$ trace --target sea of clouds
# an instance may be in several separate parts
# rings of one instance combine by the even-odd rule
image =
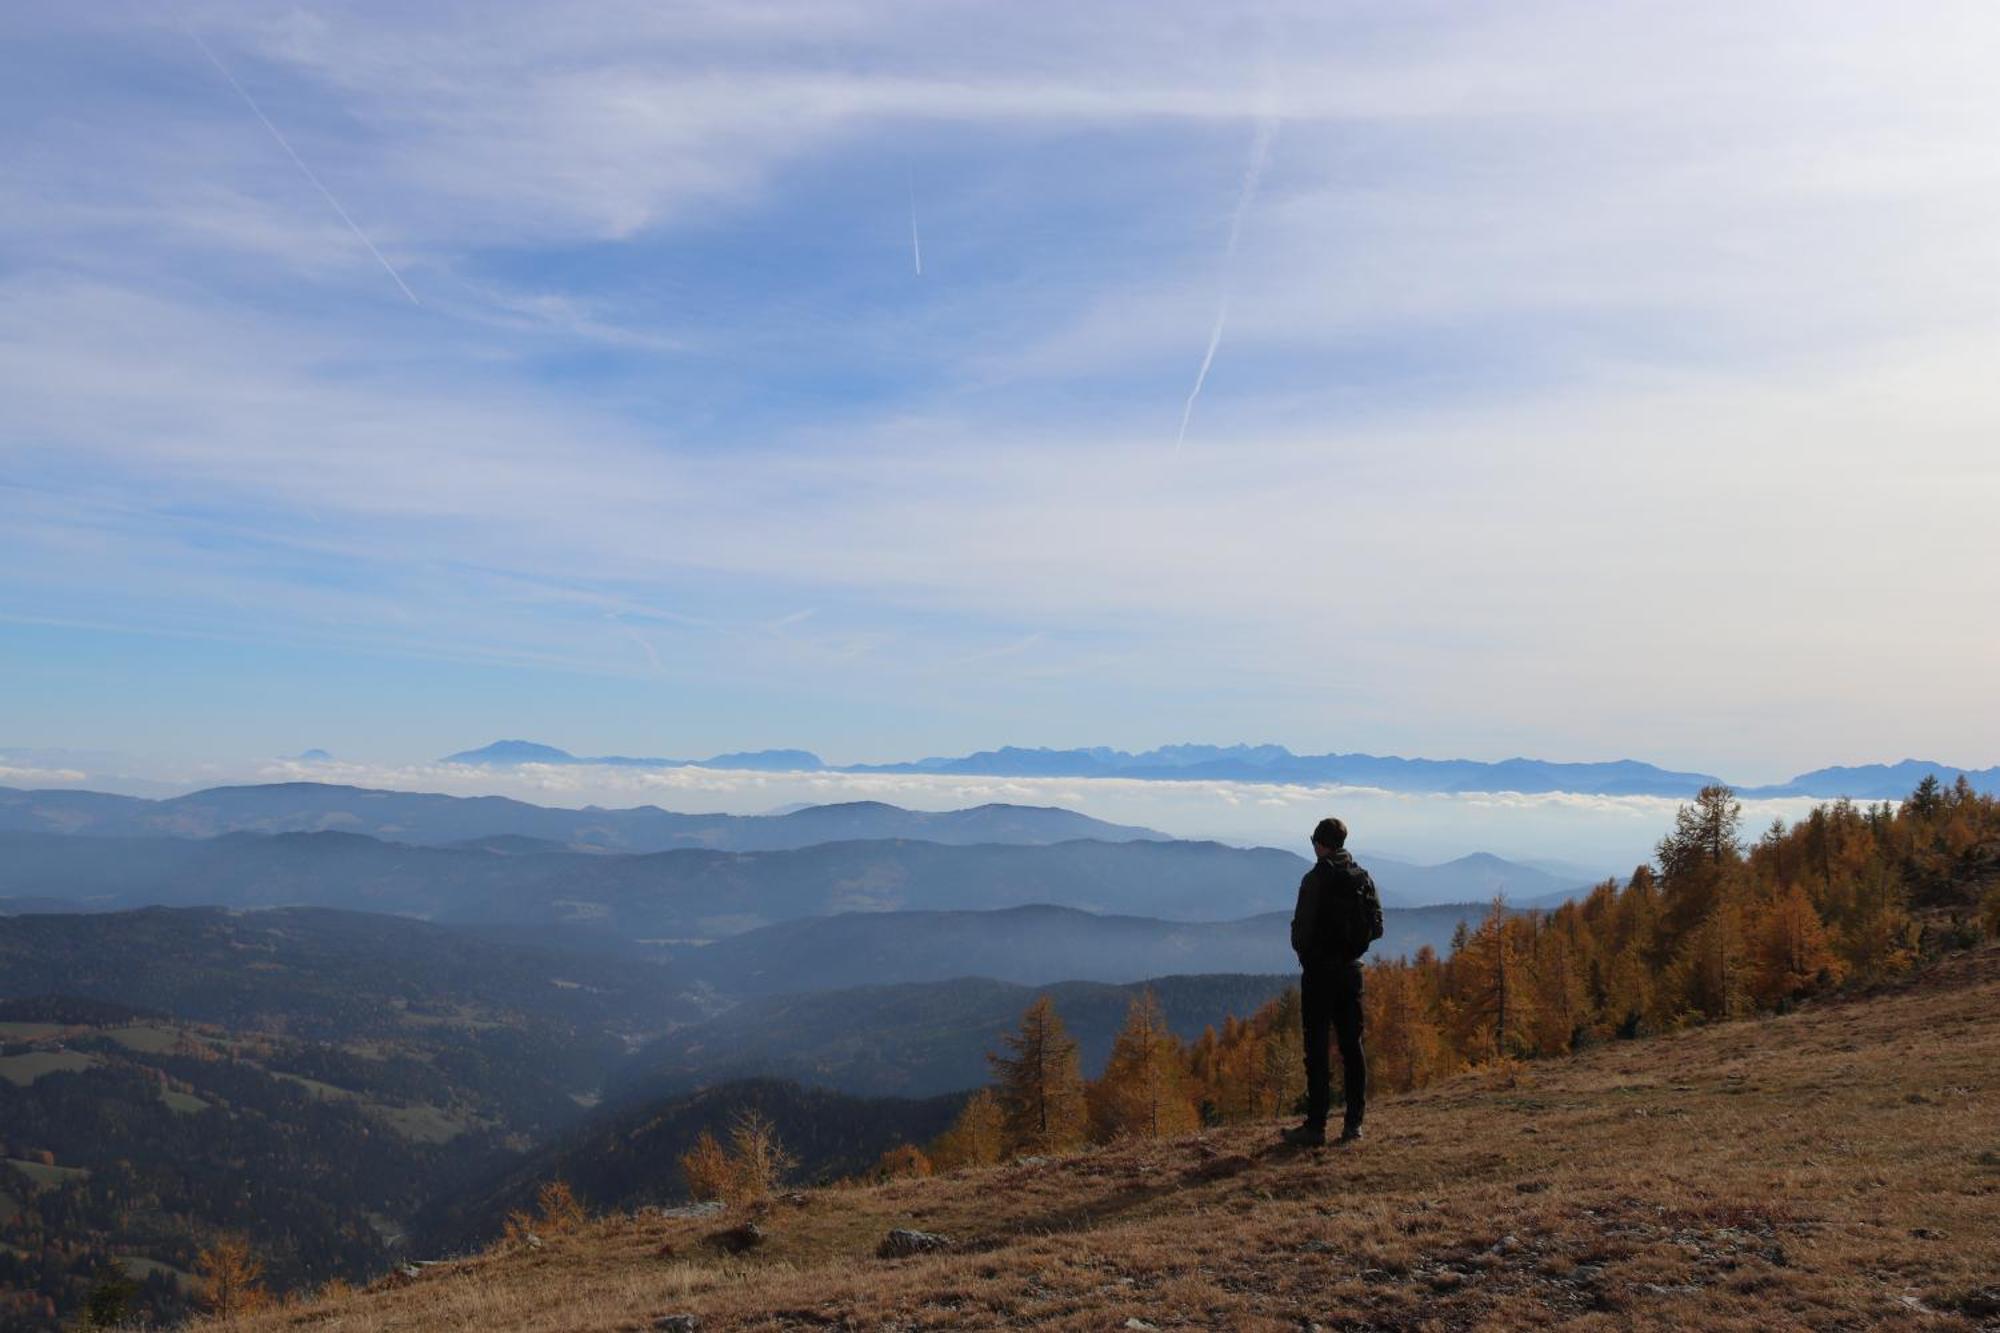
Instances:
[[[1214,781],[746,771],[698,768],[639,769],[593,765],[523,765],[501,768],[439,763],[400,765],[282,760],[262,766],[259,781],[321,781],[400,790],[507,796],[543,805],[659,806],[679,811],[760,814],[801,804],[872,800],[923,810],[945,810],[993,802],[1064,807],[1114,822],[1143,825],[1169,834],[1304,850],[1308,830],[1322,815],[1335,814],[1348,821],[1356,848],[1429,864],[1484,850],[1516,860],[1561,861],[1598,873],[1624,873],[1649,856],[1682,802],[1674,798],[1573,793],[1409,793],[1359,786]],[[1809,798],[1745,801],[1745,830],[1800,818],[1817,803]]]

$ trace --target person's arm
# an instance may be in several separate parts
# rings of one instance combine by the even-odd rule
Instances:
[[[1313,881],[1313,874],[1309,871],[1300,881],[1297,902],[1291,924],[1291,946],[1303,964],[1306,949],[1312,942],[1316,916],[1319,909],[1319,895]]]

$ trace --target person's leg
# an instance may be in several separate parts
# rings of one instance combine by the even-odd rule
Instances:
[[[1360,964],[1356,963],[1338,972],[1337,993],[1330,1006],[1333,1028],[1337,1034],[1341,1054],[1346,1128],[1350,1131],[1358,1130],[1365,1112],[1367,1073],[1362,1041],[1363,1017],[1363,973]]]
[[[1323,1127],[1328,1117],[1330,1105],[1330,1047],[1336,989],[1334,979],[1322,970],[1306,970],[1302,977],[1301,992],[1307,1101],[1306,1123],[1310,1126]]]

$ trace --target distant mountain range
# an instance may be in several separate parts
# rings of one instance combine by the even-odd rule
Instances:
[[[1722,779],[1710,774],[1669,770],[1634,760],[1575,763],[1516,758],[1493,762],[1347,754],[1298,755],[1279,745],[1172,745],[1136,753],[1105,747],[1063,749],[1006,747],[955,757],[933,757],[913,761],[832,766],[810,751],[786,749],[722,755],[700,760],[613,756],[583,757],[537,742],[507,740],[445,757],[445,762],[497,766],[525,763],[732,768],[763,770],[1070,778],[1108,777],[1261,782],[1313,782],[1415,792],[1571,792],[1612,795],[1690,796]],[[1950,784],[1962,773],[1980,790],[2000,793],[2000,766],[1972,771],[1927,761],[1907,760],[1898,764],[1825,768],[1797,776],[1786,783],[1740,789],[1744,796],[1797,796],[1872,800],[1904,797],[1927,772]]]
[[[788,749],[726,753],[703,759],[679,759],[656,757],[606,756],[579,757],[553,746],[522,740],[500,740],[480,748],[445,756],[440,762],[487,766],[509,766],[521,764],[584,764],[647,768],[698,767],[761,771],[815,771],[826,767],[818,757],[804,750]]]
[[[399,914],[446,922],[580,927],[622,940],[712,939],[803,916],[902,909],[983,909],[1047,902],[1101,912],[1131,912],[1182,920],[1225,920],[1291,906],[1304,861],[1287,852],[1178,841],[1075,841],[1045,845],[956,845],[895,840],[837,842],[777,851],[729,852],[689,849],[643,854],[544,852],[506,855],[481,848],[413,846],[347,833],[232,834],[206,839],[0,833],[0,899],[58,899],[99,911],[151,905],[256,907],[311,906]]]
[[[1419,865],[1362,852],[1356,853],[1376,882],[1385,905],[1416,908],[1438,904],[1485,903],[1499,895],[1515,906],[1552,905],[1585,892],[1596,877],[1579,868],[1560,866],[1547,868],[1511,861],[1489,853],[1475,853],[1438,865]]]
[[[809,806],[779,815],[682,814],[648,806],[620,810],[543,807],[502,797],[465,797],[298,782],[221,787],[158,800],[85,791],[0,789],[0,830],[108,836],[161,835],[201,838],[230,833],[345,832],[425,846],[468,844],[505,852],[573,850],[643,852],[690,848],[742,851],[782,850],[841,840],[914,839],[947,844],[1042,844],[1083,839],[1111,842],[1168,838],[1153,830],[1101,821],[1063,808],[993,804],[946,812],[922,812],[870,801]]]
[[[625,810],[550,808],[498,797],[469,798],[308,783],[215,788],[164,801],[68,790],[21,791],[0,787],[0,831],[119,839],[171,837],[181,842],[231,835],[349,834],[402,848],[352,848],[336,854],[337,838],[307,849],[236,849],[223,869],[220,850],[167,846],[155,861],[130,849],[35,851],[23,843],[18,865],[0,867],[0,896],[126,907],[155,902],[217,901],[245,905],[304,903],[449,916],[452,904],[405,896],[427,877],[455,899],[472,890],[452,885],[522,884],[559,875],[590,884],[629,877],[631,871],[548,859],[581,852],[599,857],[687,850],[773,852],[844,843],[906,842],[968,847],[1173,842],[1163,834],[1050,807],[987,805],[957,811],[921,812],[872,801],[810,806],[775,816],[683,815],[648,806]],[[1500,893],[1516,904],[1557,900],[1586,886],[1586,875],[1568,868],[1540,869],[1481,853],[1432,867],[1364,854],[1389,906],[1485,901]],[[1269,878],[1249,900],[1231,898],[1238,879],[1221,874],[1204,900],[1168,908],[1118,888],[1125,871],[1107,870],[1108,896],[1073,903],[1102,910],[1205,919],[1237,915],[1283,906],[1305,862],[1288,854],[1263,852]],[[830,899],[825,911],[857,906],[1001,906],[1027,901],[1070,901],[1048,895],[995,902],[874,901],[855,878],[847,900]],[[216,876],[216,892],[250,896],[189,899],[170,877],[196,861]],[[265,878],[261,892],[239,882],[252,861]],[[69,856],[69,878],[36,856]],[[1108,853],[1070,852],[1068,860],[1097,863]],[[481,854],[469,860],[421,854],[435,850]],[[1212,844],[1206,856],[1248,864]],[[855,854],[831,854],[829,863],[851,864]]]
[[[1789,796],[1830,798],[1845,797],[1856,800],[1900,800],[1909,796],[1926,776],[1934,776],[1947,787],[1962,776],[1976,789],[1989,794],[2000,794],[2000,764],[1983,770],[1968,770],[1934,762],[1907,759],[1898,763],[1825,768],[1802,774],[1785,783],[1741,789],[1738,794],[1747,797],[1784,797]]]

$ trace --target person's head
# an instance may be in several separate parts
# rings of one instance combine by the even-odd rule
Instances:
[[[1323,857],[1344,848],[1347,837],[1347,827],[1339,818],[1329,817],[1321,820],[1312,831],[1311,840],[1316,852]]]

